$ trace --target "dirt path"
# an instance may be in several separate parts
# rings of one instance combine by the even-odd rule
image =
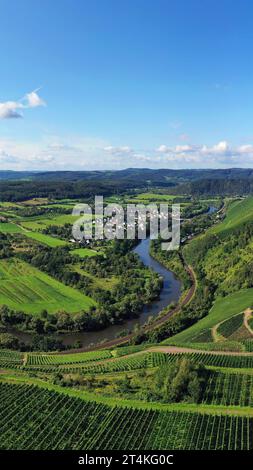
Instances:
[[[184,353],[199,353],[215,355],[219,355],[238,356],[253,356],[253,353],[248,352],[226,351],[213,351],[197,349],[193,349],[185,347],[169,346],[155,346],[145,350],[147,351],[160,352],[171,354]]]
[[[24,353],[23,361],[23,365],[26,366],[28,358],[28,353]]]
[[[193,349],[185,347],[173,346],[153,346],[138,352],[122,356],[108,358],[97,361],[92,361],[94,365],[101,365],[115,362],[118,360],[123,359],[127,357],[129,359],[137,357],[150,352],[158,352],[166,354],[194,354],[194,353],[211,355],[222,356],[226,355],[227,356],[241,356],[252,357],[253,353],[247,352],[241,352],[219,351],[213,351],[197,349]],[[72,367],[75,364],[71,364]],[[66,369],[69,367],[66,365]],[[89,361],[89,365],[91,364]],[[85,365],[85,363],[82,364]]]
[[[212,326],[211,333],[212,337],[214,342],[217,342],[221,340],[222,339],[218,333],[217,331],[219,327],[222,322],[221,322],[217,324],[213,327]]]
[[[253,331],[248,322],[248,321],[252,316],[252,310],[249,308],[244,311],[244,316],[243,323],[246,328],[253,337]]]

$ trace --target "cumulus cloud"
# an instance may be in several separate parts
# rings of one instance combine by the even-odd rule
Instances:
[[[0,101],[0,119],[4,119],[21,118],[23,117],[22,112],[18,111],[19,110],[23,108],[23,106],[21,103],[13,101],[9,101],[2,103]]]
[[[169,147],[163,144],[159,146],[156,150],[157,152],[162,153],[169,153],[172,149]]]
[[[229,143],[225,139],[213,144],[180,144],[172,146],[163,143],[156,148],[135,148],[127,145],[115,146],[110,142],[95,138],[90,138],[78,136],[46,136],[39,142],[25,142],[0,139],[0,169],[69,170],[121,169],[129,167],[171,168],[175,169],[186,168],[218,168],[241,167],[253,167],[253,144],[246,142],[236,146]]]
[[[242,166],[253,166],[253,144],[246,144],[239,146],[232,146],[225,139],[213,145],[209,146],[205,144],[199,145],[200,144],[192,145],[177,145],[174,147],[170,147],[164,144],[162,144],[155,150],[157,155],[161,160],[161,155],[164,162],[171,163],[179,168],[186,167],[202,168],[207,167],[217,168],[221,167]]]
[[[106,146],[105,148],[104,146],[104,151],[109,154],[114,155],[129,155],[131,152],[132,154],[132,149],[128,146],[110,146]]]
[[[22,118],[23,114],[22,110],[30,108],[35,108],[41,106],[45,106],[46,104],[44,100],[38,95],[38,89],[26,94],[23,98],[17,101],[12,101],[0,102],[0,119],[9,119]]]

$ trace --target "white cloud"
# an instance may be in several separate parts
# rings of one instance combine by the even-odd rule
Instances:
[[[203,145],[201,148],[201,153],[204,154],[210,154],[208,155],[215,154],[226,154],[230,153],[230,150],[229,145],[227,141],[222,141],[210,147],[206,146],[208,145]]]
[[[129,155],[131,152],[132,154],[132,149],[128,146],[120,146],[116,147],[109,145],[111,146],[108,146],[104,147],[104,151],[109,154],[114,155]]]
[[[97,138],[90,138],[78,136],[48,136],[37,142],[25,142],[0,139],[0,163],[1,169],[34,170],[71,170],[120,169],[129,167],[172,168],[218,168],[241,167],[253,167],[253,145],[249,143],[234,146],[223,140],[212,145],[200,144],[181,144],[173,146],[163,144],[154,149],[133,148],[127,145],[115,146],[110,142]]]
[[[178,145],[175,147],[175,151],[178,153],[185,152],[191,152],[193,149],[193,147],[189,145]]]
[[[12,101],[0,102],[0,119],[5,119],[22,118],[23,114],[21,110],[38,107],[40,106],[44,106],[47,104],[39,96],[37,92],[39,90],[35,90],[30,93],[27,93],[23,99],[16,101]]]
[[[157,152],[164,153],[169,153],[172,149],[169,147],[163,144],[159,146],[156,150]]]
[[[236,167],[253,166],[253,145],[249,144],[245,144],[238,147],[230,145],[226,140],[223,140],[211,146],[205,144],[199,145],[177,145],[174,147],[170,147],[164,144],[160,145],[156,150],[157,155],[162,156],[164,162],[173,164],[173,167],[181,168],[185,167],[192,168],[220,168],[238,166]]]
[[[238,147],[238,152],[241,154],[253,154],[253,145],[249,144],[246,144]]]
[[[22,118],[23,116],[21,112],[17,110],[24,108],[23,107],[23,105],[21,103],[12,101],[6,101],[8,102],[0,103],[0,119],[1,119]]]
[[[26,106],[32,108],[36,107],[41,106],[46,106],[46,105],[45,101],[41,98],[39,96],[37,93],[38,90],[36,90],[32,92],[25,95],[25,99],[27,100],[28,106]]]

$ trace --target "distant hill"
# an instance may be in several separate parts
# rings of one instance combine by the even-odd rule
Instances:
[[[88,171],[48,171],[44,172],[20,171],[0,170],[0,180],[18,180],[23,179],[42,180],[73,181],[91,179],[110,180],[116,178],[122,180],[128,179],[130,178],[136,180],[149,180],[152,182],[183,182],[200,180],[233,179],[244,179],[253,178],[253,169],[243,169],[239,168],[223,169],[182,169],[178,170],[168,169],[131,168],[130,168],[126,169],[120,170]]]
[[[0,199],[4,201],[18,201],[35,197],[49,197],[58,199],[65,198],[86,198],[95,194],[101,194],[105,196],[127,192],[150,190],[158,188],[175,195],[191,195],[195,197],[222,196],[244,196],[253,194],[253,169],[242,169],[238,168],[232,169],[212,170],[208,169],[194,170],[151,169],[145,168],[140,169],[130,168],[125,170],[113,171],[64,171],[30,172],[0,171]]]

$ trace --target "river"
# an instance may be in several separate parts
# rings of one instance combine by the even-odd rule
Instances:
[[[161,290],[159,298],[144,307],[138,318],[129,320],[121,324],[113,325],[101,331],[89,332],[84,332],[70,333],[58,335],[58,338],[66,345],[73,345],[76,341],[80,341],[82,343],[82,347],[86,347],[116,338],[124,331],[125,333],[133,330],[136,325],[142,325],[147,322],[149,316],[156,317],[162,309],[172,302],[177,302],[180,296],[181,288],[181,284],[179,280],[177,280],[173,273],[168,270],[150,256],[149,252],[150,244],[150,239],[145,239],[140,242],[134,250],[135,253],[137,253],[144,264],[155,271],[163,277],[163,286]],[[15,331],[15,335],[21,340],[29,344],[31,341],[31,334]]]

